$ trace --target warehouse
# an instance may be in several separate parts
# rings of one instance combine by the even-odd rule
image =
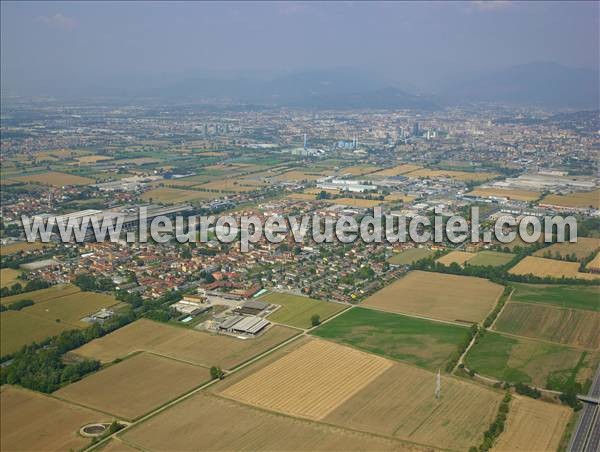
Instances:
[[[221,332],[234,333],[248,335],[256,335],[267,327],[270,323],[269,321],[257,316],[245,316],[236,315],[228,317],[217,327]]]
[[[264,311],[270,304],[260,301],[256,300],[247,301],[243,303],[239,311],[242,314],[253,315],[257,315]]]

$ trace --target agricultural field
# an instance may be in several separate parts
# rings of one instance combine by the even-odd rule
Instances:
[[[504,452],[525,451],[545,451],[558,450],[561,439],[572,413],[568,407],[532,399],[527,397],[515,395],[510,404],[510,409],[505,428],[494,447],[493,451]]]
[[[121,419],[133,420],[175,398],[210,380],[210,374],[207,368],[197,366],[147,353],[139,353],[125,360],[94,373],[53,393],[57,397],[84,406],[104,412],[110,413]]]
[[[385,196],[385,198],[384,198],[386,202],[394,202],[401,201],[404,203],[409,203],[413,201],[417,197],[410,195],[408,195],[400,193],[392,193],[390,194]]]
[[[461,251],[452,251],[447,254],[437,259],[436,262],[443,265],[448,266],[454,263],[463,266],[468,261],[476,255],[473,253]]]
[[[22,252],[26,252],[33,251],[45,248],[50,248],[54,245],[50,244],[45,244],[41,242],[32,242],[34,243],[26,242],[20,242],[14,243],[8,245],[0,246],[0,256],[6,256]]]
[[[435,252],[427,248],[411,248],[402,251],[388,259],[388,263],[396,265],[410,265],[420,260],[433,256],[434,253]]]
[[[88,154],[87,151],[67,149],[57,149],[41,152],[35,154],[37,159],[44,159],[67,160],[75,158],[79,156]]]
[[[317,420],[322,419],[393,365],[391,361],[350,348],[320,340],[311,340],[273,363],[269,364],[223,390],[222,395],[254,406],[287,414]]]
[[[490,197],[493,198],[495,197],[506,198],[513,200],[527,202],[534,201],[540,198],[541,194],[540,192],[515,189],[508,189],[484,187],[478,187],[468,193],[468,195],[477,196],[484,198]]]
[[[420,166],[412,164],[401,164],[396,166],[379,171],[372,176],[383,177],[391,177],[405,174],[416,170],[423,169]]]
[[[388,439],[300,419],[296,419],[243,405],[230,400],[201,392],[186,400],[151,418],[123,434],[124,440],[144,450],[188,450],[191,443],[196,450],[226,451],[239,450],[269,451],[286,450],[355,451],[377,450],[381,451],[404,450],[409,451],[423,450],[415,446]]]
[[[368,174],[373,173],[381,169],[381,168],[374,165],[370,165],[366,164],[367,165],[357,165],[341,168],[338,173],[341,175],[349,174],[353,176],[360,176]]]
[[[336,189],[317,188],[313,187],[312,188],[308,188],[303,191],[304,195],[305,194],[317,195],[323,192],[331,194],[336,194],[340,193],[340,190]]]
[[[528,248],[534,244],[526,242],[517,234],[513,241],[506,243],[498,243],[504,251],[507,247],[510,252],[511,252],[518,248]],[[544,234],[541,234],[537,242],[544,242]]]
[[[574,378],[578,381],[583,383],[593,375],[600,359],[600,355],[596,353],[591,353],[556,344],[547,343],[535,340],[508,336],[499,333],[487,332],[475,346],[471,348],[466,356],[465,365],[469,368],[484,376],[515,383],[521,382],[543,387],[547,386],[548,378],[559,375],[570,375],[575,372]],[[577,366],[583,354],[585,358],[583,364]]]
[[[377,292],[364,301],[364,305],[390,312],[417,315],[436,319],[469,323],[479,322],[483,320],[493,308],[503,291],[503,286],[491,282],[486,279],[429,272],[413,271]]]
[[[219,193],[214,193],[202,191],[198,191],[164,187],[159,187],[146,192],[140,197],[145,201],[156,203],[174,204],[215,199],[219,197]]]
[[[296,170],[292,170],[278,175],[273,177],[274,180],[281,182],[291,182],[314,181],[324,177],[323,175]]]
[[[15,283],[19,282],[24,286],[24,282],[18,279],[22,272],[21,271],[9,268],[4,268],[0,270],[0,279],[1,287],[12,287]]]
[[[78,157],[77,159],[77,163],[82,164],[90,164],[92,165],[103,161],[112,160],[113,158],[109,156],[101,155],[85,155],[87,156]]]
[[[562,259],[573,256],[579,261],[584,259],[597,252],[600,247],[600,239],[596,238],[578,237],[575,243],[568,242],[552,244],[548,247],[539,250],[532,254],[533,256],[549,258]]]
[[[115,160],[115,164],[122,165],[136,165],[140,166],[141,165],[154,164],[161,163],[160,159],[149,157],[136,157],[132,158],[120,159],[116,161]]]
[[[5,311],[0,314],[1,324],[2,356],[18,351],[23,345],[39,342],[51,336],[59,334],[63,331],[89,326],[89,324],[81,321],[82,318],[103,308],[118,304],[112,296],[90,292],[80,292],[77,287],[68,284],[2,298],[2,303],[7,305],[20,300],[29,299],[36,303],[19,311]]]
[[[600,348],[600,312],[593,312],[581,310],[567,309],[528,303],[509,302],[504,308],[495,325],[496,330],[517,335],[547,340],[552,342],[585,348],[594,349]]]
[[[586,208],[591,207],[595,209],[600,209],[600,190],[593,190],[595,191],[575,192],[568,195],[558,195],[552,194],[548,195],[541,200],[540,204],[561,206],[565,207]]]
[[[393,366],[323,418],[324,422],[353,429],[396,438],[447,450],[467,450],[471,446],[479,443],[484,431],[496,415],[498,405],[502,396],[499,392],[452,377],[441,376],[441,399],[435,399],[434,394],[436,375],[430,372],[400,363],[395,363]]]
[[[586,270],[596,269],[596,270],[600,269],[600,252],[595,255],[595,257],[585,266]]]
[[[537,277],[568,278],[593,279],[599,279],[600,275],[588,273],[579,272],[579,262],[570,262],[531,256],[527,256],[508,271],[509,273],[519,275],[525,275],[532,274]]]
[[[455,179],[463,181],[484,182],[493,179],[499,175],[495,173],[477,172],[471,172],[448,170],[440,170],[423,168],[404,174],[406,176],[410,178],[446,178]]]
[[[30,182],[59,187],[67,185],[87,185],[95,183],[94,179],[58,172],[51,171],[47,172],[27,175],[13,178],[15,180],[23,182]]]
[[[356,198],[336,198],[332,199],[325,199],[322,201],[332,204],[341,205],[350,207],[367,208],[371,208],[375,207],[384,203],[384,201],[379,200],[375,200]]]
[[[582,309],[600,312],[600,286],[555,285],[526,284],[520,283],[510,283],[514,290],[510,300],[531,303],[540,303],[565,308]]]
[[[476,253],[472,258],[468,260],[468,265],[473,266],[494,266],[492,267],[502,266],[508,264],[515,256],[514,254],[501,252],[489,251],[481,251]]]
[[[139,450],[127,444],[118,438],[116,437],[110,440],[106,443],[102,445],[98,448],[94,450],[105,452],[137,452]]]
[[[28,315],[43,318],[54,322],[58,322],[69,325],[73,327],[84,327],[89,326],[89,323],[80,321],[83,317],[96,312],[103,308],[107,308],[119,303],[113,296],[94,292],[77,292],[72,294],[62,296],[45,301],[36,303],[32,306],[24,308],[22,312]]]
[[[294,193],[287,195],[286,198],[303,201],[312,201],[316,200],[316,196],[308,193]]]
[[[239,192],[249,192],[258,190],[268,184],[255,181],[246,181],[238,179],[233,179],[229,178],[227,179],[222,179],[213,181],[200,185],[195,186],[195,188],[220,192],[238,193]]]
[[[104,363],[111,362],[117,358],[122,358],[137,351],[145,351],[207,367],[218,366],[224,369],[230,369],[271,348],[298,334],[299,330],[278,325],[273,326],[257,337],[249,340],[242,340],[223,335],[216,335],[151,321],[145,319],[141,319],[100,338],[94,340],[75,350],[73,354],[99,360]]]
[[[70,404],[43,394],[13,386],[5,385],[0,388],[0,419],[2,435],[0,435],[0,450],[5,451],[80,450],[90,444],[90,439],[82,437],[78,434],[80,427],[89,423],[108,422],[113,421],[110,417],[92,410]]]
[[[356,307],[351,309],[316,329],[312,334],[319,337],[339,342],[382,356],[403,361],[434,371],[445,366],[450,357],[464,341],[467,335],[467,331],[464,327],[441,323],[363,308]]]
[[[279,323],[298,328],[307,329],[311,327],[311,317],[316,314],[320,316],[320,320],[322,321],[347,308],[344,304],[326,302],[307,297],[281,293],[271,293],[260,298],[260,300],[271,304],[277,304],[281,306],[273,313],[268,316],[269,320]]]
[[[0,356],[4,356],[16,352],[21,349],[24,345],[28,345],[34,342],[40,342],[49,337],[60,334],[62,331],[76,329],[71,325],[60,323],[40,317],[28,315],[23,311],[5,311],[0,314]]]
[[[58,284],[47,288],[2,298],[0,301],[3,305],[7,305],[23,299],[27,299],[31,300],[35,303],[39,303],[62,297],[80,292],[80,290],[77,286],[70,284]]]

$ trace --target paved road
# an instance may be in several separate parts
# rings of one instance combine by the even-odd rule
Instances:
[[[595,404],[585,403],[577,423],[576,428],[568,448],[568,452],[600,452],[600,406]],[[600,365],[594,377],[592,385],[588,394],[591,397],[600,397]]]

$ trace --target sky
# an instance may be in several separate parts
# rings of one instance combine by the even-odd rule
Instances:
[[[1,63],[2,91],[23,94],[44,93],[67,86],[92,86],[110,83],[120,84],[155,83],[200,76],[267,76],[300,70],[364,67],[384,77],[424,90],[451,77],[495,70],[517,64],[550,61],[573,67],[599,69],[599,2],[331,2],[226,2],[222,3],[168,2],[53,2],[1,1]]]

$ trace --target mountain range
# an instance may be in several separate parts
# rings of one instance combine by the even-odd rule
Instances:
[[[385,78],[360,68],[347,68],[293,72],[275,77],[243,76],[232,77],[200,76],[187,77],[173,76],[163,79],[156,77],[103,80],[94,84],[79,85],[75,79],[63,87],[56,85],[54,91],[42,94],[68,98],[90,98],[99,97],[114,99],[124,102],[140,102],[146,100],[168,103],[226,103],[240,105],[296,107],[320,109],[397,109],[432,110],[450,106],[484,102],[563,108],[590,109],[600,109],[600,89],[599,74],[597,70],[571,68],[554,63],[543,62],[515,66],[500,70],[457,77],[425,92],[418,92],[412,85],[394,80],[393,75]]]

